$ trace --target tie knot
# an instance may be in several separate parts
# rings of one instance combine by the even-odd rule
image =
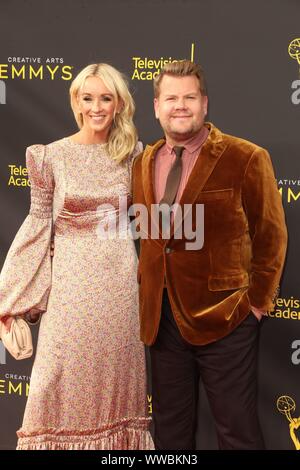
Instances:
[[[186,147],[178,146],[174,146],[173,149],[175,153],[176,157],[181,157],[184,149]]]

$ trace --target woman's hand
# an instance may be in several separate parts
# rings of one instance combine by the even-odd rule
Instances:
[[[3,316],[5,317],[1,317],[0,320],[4,325],[6,330],[9,332],[10,330],[13,319],[13,317],[11,316]]]
[[[39,322],[41,315],[40,311],[35,311],[33,310],[25,314],[25,320],[31,325],[37,324]]]

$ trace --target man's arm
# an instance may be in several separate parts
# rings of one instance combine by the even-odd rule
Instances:
[[[287,232],[281,198],[277,186],[270,157],[267,151],[261,148],[257,148],[253,153],[245,171],[242,189],[243,202],[248,221],[250,235],[252,242],[252,258],[250,283],[248,294],[251,305],[262,311],[269,311],[274,309],[275,297],[279,284],[285,258],[287,243]]]

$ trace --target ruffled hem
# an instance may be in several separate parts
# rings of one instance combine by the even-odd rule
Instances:
[[[154,446],[150,432],[148,430],[150,420],[147,418],[134,421],[129,421],[108,426],[106,429],[73,431],[52,429],[46,430],[42,432],[26,433],[21,430],[17,432],[18,438],[17,450],[153,450]]]

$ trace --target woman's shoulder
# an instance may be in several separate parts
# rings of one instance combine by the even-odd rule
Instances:
[[[61,139],[54,141],[47,144],[32,144],[26,148],[26,164],[31,180],[36,183],[40,185],[41,181],[40,180],[42,175],[42,179],[53,180],[54,169],[60,160],[60,156],[64,153],[64,150],[67,144],[65,141],[68,139],[62,137]]]
[[[37,159],[43,159],[47,158],[48,159],[55,155],[57,155],[59,150],[60,151],[66,147],[68,138],[64,137],[64,138],[59,139],[46,144],[33,144],[27,147],[26,150],[26,156],[28,159],[28,156]]]
[[[68,145],[69,138],[68,137],[64,137],[57,140],[51,142],[45,145],[47,153],[48,152],[53,152],[66,148]]]

